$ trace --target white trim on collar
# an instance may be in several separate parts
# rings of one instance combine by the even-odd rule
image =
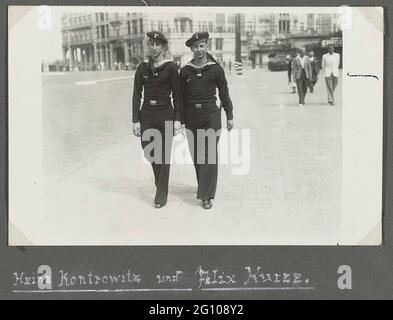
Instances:
[[[210,61],[208,62],[202,66],[199,67],[193,64],[192,61],[193,60],[189,61],[186,65],[199,69],[203,68],[205,66],[210,65],[214,65],[217,63]]]
[[[166,59],[168,60],[163,60],[160,65],[154,67],[158,67],[164,64],[164,63],[171,62],[173,61],[171,60],[170,60]],[[147,59],[143,61],[146,63],[149,63],[149,60]]]

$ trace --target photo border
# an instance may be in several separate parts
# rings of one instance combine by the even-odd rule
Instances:
[[[384,69],[383,174],[383,246],[348,246],[338,247],[316,246],[154,246],[50,247],[7,247],[8,239],[8,90],[7,82],[8,74],[7,58],[0,62],[0,69],[2,88],[0,95],[1,107],[1,131],[3,138],[1,148],[1,179],[2,195],[0,221],[0,299],[11,299],[47,298],[54,299],[237,299],[380,299],[392,298],[393,276],[389,271],[393,260],[392,239],[393,220],[391,216],[393,199],[392,186],[392,166],[387,165],[392,162],[393,143],[388,144],[388,140],[392,138],[392,112],[389,115],[387,106],[393,101],[393,91],[391,87],[393,72],[388,53],[393,52],[391,35],[388,27],[391,22],[390,12],[393,8],[393,4],[386,1],[373,1],[372,6],[384,6],[385,30]],[[315,286],[315,290],[297,292],[293,291],[211,292],[205,292],[197,290],[190,292],[139,292],[117,293],[54,293],[43,295],[35,295],[20,293],[13,293],[13,272],[36,272],[37,267],[44,264],[49,265],[56,271],[66,269],[71,272],[87,272],[91,269],[98,273],[105,273],[113,271],[114,266],[130,267],[152,277],[161,271],[184,270],[191,274],[200,266],[234,272],[244,269],[245,265],[261,266],[266,270],[299,272],[307,275]],[[7,57],[8,5],[42,5],[41,1],[2,1],[0,10],[1,24],[0,41],[4,56]],[[235,6],[239,3],[235,1],[170,1],[146,1],[152,6],[162,5],[169,6],[193,5],[204,6]],[[340,290],[337,285],[338,269],[342,264],[352,267],[353,277],[353,290]],[[300,1],[279,1],[280,6],[339,6],[344,4],[338,1],[318,1],[318,5],[308,0]],[[46,1],[44,5],[104,5],[108,5],[107,1],[96,0],[92,1],[53,1]],[[278,6],[278,1],[247,1],[240,6]],[[118,1],[112,0],[111,5],[122,6],[143,5],[143,1]],[[369,1],[347,1],[344,5],[369,6]]]

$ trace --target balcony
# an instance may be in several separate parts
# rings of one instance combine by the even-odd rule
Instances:
[[[93,26],[92,24],[78,23],[79,24],[74,24],[62,27],[62,29],[60,29],[64,32],[69,31],[74,31],[89,30],[93,28]]]
[[[70,42],[68,38],[63,38],[62,42],[63,46],[69,46],[69,45],[73,46],[78,45],[83,45],[90,44],[93,42],[93,38],[90,34],[90,36],[80,39],[81,38],[75,39],[70,39]]]
[[[124,19],[122,15],[118,13],[115,13],[109,17],[108,22],[113,25],[119,24],[120,25]]]

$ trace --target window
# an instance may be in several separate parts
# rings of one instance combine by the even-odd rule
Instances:
[[[131,33],[131,25],[130,21],[127,21],[128,33],[129,36]]]
[[[100,13],[100,20],[103,21],[104,19],[104,13]]]
[[[158,21],[158,31],[163,32],[163,22],[162,21]]]
[[[213,22],[209,22],[208,25],[208,30],[209,32],[213,32]]]
[[[132,20],[132,24],[133,34],[137,34],[138,33],[137,24],[137,20]]]
[[[141,17],[139,20],[140,29],[140,33],[141,33],[145,32],[143,30],[143,20]]]
[[[106,28],[107,39],[108,37],[109,39],[109,26],[107,23]]]
[[[279,23],[279,32],[282,33],[288,33],[290,30],[290,21],[286,20],[280,20]]]
[[[98,40],[100,37],[100,33],[99,26],[96,27],[97,35]]]
[[[219,25],[223,26],[225,23],[225,14],[219,13],[221,14],[216,14],[216,21],[217,25]]]
[[[216,46],[216,50],[223,50],[223,39],[221,38],[216,38],[215,40]]]
[[[180,31],[181,33],[185,33],[186,31],[187,24],[186,26],[187,21],[183,20],[181,20],[180,23]]]
[[[103,25],[100,26],[101,32],[101,38],[105,38],[105,26]]]

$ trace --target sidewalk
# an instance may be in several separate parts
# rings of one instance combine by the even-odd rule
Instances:
[[[324,83],[320,80],[313,95],[307,95],[305,108],[297,108],[297,97],[289,93],[289,89],[286,85],[286,72],[271,73],[248,69],[243,76],[229,75],[230,90],[235,109],[236,128],[251,129],[251,172],[243,176],[232,176],[230,165],[221,165],[219,171],[219,186],[212,210],[203,210],[196,198],[196,181],[193,165],[172,165],[168,205],[161,210],[153,209],[154,185],[152,169],[142,162],[140,141],[129,134],[96,153],[53,181],[44,191],[45,206],[41,216],[36,218],[41,230],[30,230],[29,237],[34,244],[69,245],[185,245],[253,244],[258,245],[281,244],[336,244],[340,224],[341,190],[341,85],[337,93],[338,103],[333,107],[326,104]],[[225,127],[225,116],[223,112],[223,127]]]

